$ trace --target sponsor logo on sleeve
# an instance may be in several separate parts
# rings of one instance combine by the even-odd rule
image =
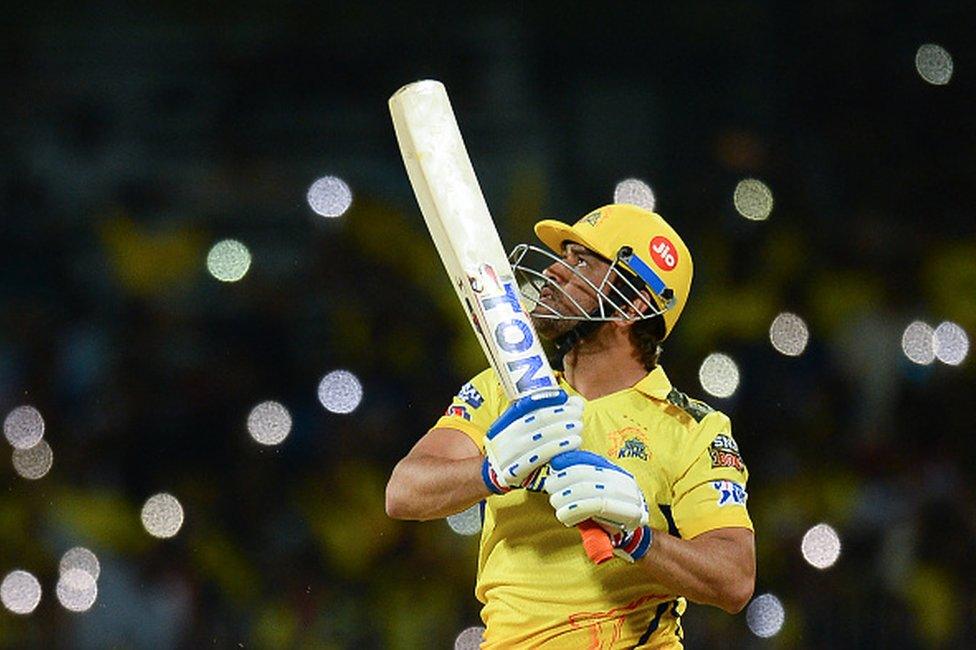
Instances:
[[[748,496],[745,488],[741,485],[735,482],[727,480],[713,481],[712,485],[718,494],[717,504],[720,508],[728,505],[739,506],[745,506]]]
[[[709,449],[709,453],[713,468],[733,468],[741,472],[745,469],[737,444],[731,436],[719,433],[713,441]]]
[[[445,414],[446,416],[450,416],[459,417],[469,421],[471,420],[471,416],[466,406],[462,405],[453,405],[449,406]]]
[[[475,386],[470,381],[463,386],[461,388],[457,396],[461,400],[468,404],[471,408],[476,409],[482,405],[484,401],[483,397]]]

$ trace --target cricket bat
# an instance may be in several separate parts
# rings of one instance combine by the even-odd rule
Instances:
[[[409,178],[425,221],[454,289],[490,364],[498,376],[509,401],[537,391],[557,388],[557,383],[535,330],[519,299],[519,289],[468,155],[444,85],[436,80],[422,80],[404,86],[390,98],[389,104],[396,135]],[[584,547],[591,560],[599,564],[614,555],[608,535],[598,524],[590,520],[579,525]]]

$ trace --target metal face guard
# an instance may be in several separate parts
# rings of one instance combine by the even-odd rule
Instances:
[[[585,321],[635,321],[653,318],[661,315],[674,304],[673,291],[665,286],[659,294],[655,292],[626,267],[626,262],[630,257],[630,252],[622,249],[609,265],[607,271],[597,284],[584,276],[562,258],[547,250],[527,244],[520,244],[514,248],[509,257],[522,296],[534,317],[551,319]],[[537,268],[547,268],[555,263],[561,265],[592,290],[598,306],[589,312],[560,285]],[[560,293],[573,308],[573,313],[564,314],[541,301],[541,293],[544,288]],[[660,303],[645,298],[646,293],[651,293]],[[626,295],[620,285],[624,286],[633,296]]]

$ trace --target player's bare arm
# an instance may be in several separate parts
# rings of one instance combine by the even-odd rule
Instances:
[[[617,556],[641,566],[651,583],[661,585],[698,603],[717,606],[730,613],[737,613],[747,604],[753,592],[755,579],[755,556],[753,532],[749,528],[725,527],[704,532],[690,539],[681,539],[662,530],[651,530],[648,526],[648,509],[642,492],[633,475],[609,460],[591,452],[579,451],[553,458],[552,471],[545,485],[557,518],[568,527],[585,518],[593,518],[610,533]]]
[[[644,558],[638,562],[653,581],[684,595],[694,602],[716,606],[732,614],[740,612],[751,599],[754,590],[756,569],[754,535],[750,529],[729,527],[709,531],[687,540],[670,535],[664,531],[654,530],[651,546]]]
[[[434,428],[424,435],[395,467],[386,487],[386,512],[391,518],[422,521],[440,518],[462,511],[491,494],[480,475],[484,457],[472,439],[459,430],[446,428]]]
[[[486,454],[482,454],[473,439],[458,429],[435,427],[423,437],[393,471],[387,490],[387,511],[392,517],[423,520],[443,517],[465,509],[490,494],[501,494],[533,484],[540,469],[560,452],[576,450],[581,441],[583,403],[580,398],[568,396],[564,390],[558,389],[516,399],[488,428],[484,435]]]

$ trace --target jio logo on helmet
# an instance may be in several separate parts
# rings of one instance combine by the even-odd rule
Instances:
[[[674,269],[678,262],[678,252],[672,243],[665,236],[656,236],[650,241],[649,252],[651,257],[658,267],[666,271],[670,271]]]

